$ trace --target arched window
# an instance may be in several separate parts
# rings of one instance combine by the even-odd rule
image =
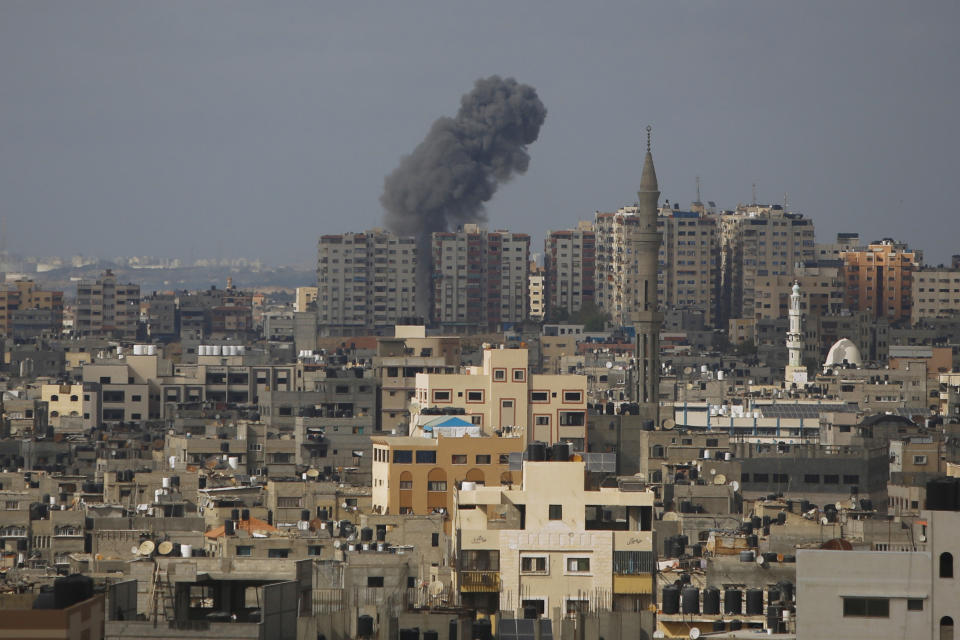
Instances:
[[[658,483],[662,482],[662,471],[658,469],[654,471],[651,475],[651,483]]]
[[[512,475],[510,471],[504,471],[501,475],[500,482],[502,486],[510,486],[513,484],[513,480]]]
[[[945,616],[940,619],[939,628],[939,640],[953,640],[953,619],[949,616]]]
[[[940,553],[939,566],[939,576],[942,578],[954,578],[953,558],[951,553],[947,552]]]
[[[479,485],[485,485],[485,477],[483,471],[475,468],[467,472],[465,480],[470,482],[474,482]]]
[[[428,486],[427,488],[428,492],[444,492],[447,490],[446,473],[443,469],[435,468],[428,473]]]

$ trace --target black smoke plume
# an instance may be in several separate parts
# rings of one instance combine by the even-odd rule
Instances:
[[[434,122],[425,138],[411,154],[402,158],[397,168],[386,178],[381,202],[386,211],[385,224],[396,233],[416,236],[418,252],[416,308],[418,313],[426,319],[429,314],[432,266],[431,233],[451,230],[465,223],[480,223],[486,220],[484,204],[492,198],[500,184],[527,170],[530,158],[526,147],[535,141],[546,116],[546,109],[532,86],[518,83],[515,79],[492,76],[477,80],[472,91],[462,97],[460,109],[455,117],[442,117]]]

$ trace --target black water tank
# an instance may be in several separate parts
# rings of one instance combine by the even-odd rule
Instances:
[[[662,589],[662,610],[664,614],[675,614],[679,613],[680,603],[680,588],[674,585],[668,585]]]
[[[781,592],[778,585],[769,588],[767,592],[767,598],[768,608],[771,603],[775,603],[780,601],[781,596]]]
[[[53,587],[49,585],[45,585],[40,587],[40,592],[32,604],[32,608],[44,610],[49,609],[56,609],[56,602]]]
[[[734,614],[738,615],[742,614],[742,607],[743,593],[738,589],[727,588],[724,593],[724,614]]]
[[[238,509],[232,509],[230,513],[230,519],[234,521],[236,521],[240,520],[240,510]]]
[[[369,527],[363,527],[360,532],[360,536],[361,542],[371,542],[373,539],[373,529]]]
[[[717,620],[713,622],[712,628],[714,632],[721,632],[725,630],[725,624],[723,620]]]
[[[456,618],[452,618],[449,622],[448,631],[448,640],[458,640],[459,635],[458,632],[458,622]]]
[[[693,557],[697,557],[697,558],[702,556],[703,543],[698,543],[691,545],[689,549],[690,553]]]
[[[535,441],[528,444],[527,449],[527,460],[537,462],[546,460],[547,450],[547,445],[544,443],[539,441]]]
[[[303,521],[309,521],[310,517],[310,511],[306,509],[305,509],[301,511],[301,516],[300,520]]]
[[[328,519],[328,512],[326,508],[318,507],[317,510],[317,515],[318,519],[324,521]]]
[[[784,525],[786,521],[786,513],[782,511],[777,514],[777,519],[776,521],[778,525]]]
[[[379,526],[376,531],[376,542],[385,542],[387,530],[386,532],[386,526]]]
[[[272,526],[273,524],[273,514],[272,510],[268,510],[267,515],[267,523]]]
[[[245,521],[249,521],[250,519],[250,510],[248,509],[242,509],[241,512],[241,519]]]
[[[768,536],[770,535],[770,525],[767,525],[762,528],[762,531],[763,535]]]
[[[568,461],[570,458],[570,447],[569,443],[563,442],[557,442],[552,445],[551,450],[551,459],[555,461]]]
[[[773,563],[778,561],[778,554],[774,552],[764,552],[762,555],[765,560],[769,563]]]
[[[788,581],[784,581],[778,584],[781,592],[781,597],[784,602],[792,602],[794,597],[794,587],[792,583]]]
[[[810,501],[806,500],[802,500],[800,504],[801,504],[801,513],[805,513],[810,510],[811,506],[811,505]]]
[[[732,631],[736,631],[742,629],[742,621],[738,619],[732,619],[729,624],[729,629]]]
[[[709,587],[703,591],[703,613],[714,615],[720,614],[720,590],[715,587]]]
[[[89,577],[78,574],[74,574],[69,576],[57,579],[54,583],[54,598],[56,609],[63,609],[93,597],[93,580]]]
[[[535,620],[539,618],[539,610],[537,606],[533,605],[527,605],[523,607],[523,618]]]
[[[777,624],[780,620],[782,615],[782,606],[777,604],[768,604],[766,613],[767,627],[771,629],[776,629]]]
[[[372,616],[368,615],[360,615],[357,620],[357,633],[358,637],[372,637],[374,634],[374,620]]]
[[[786,563],[792,563],[796,562],[796,556],[792,554],[784,554],[783,557],[783,562]]]
[[[682,534],[677,536],[677,540],[680,546],[680,551],[682,555],[686,549],[686,547],[689,542],[688,536]]]
[[[405,629],[400,629],[399,634],[399,640],[419,640],[420,634],[419,628]]]
[[[745,534],[749,536],[753,533],[753,526],[751,522],[745,522],[741,527],[741,529]]]
[[[471,628],[471,640],[491,640],[492,636],[492,625],[490,619],[478,619],[473,621]]]
[[[752,548],[758,548],[758,536],[754,534],[750,535],[746,536],[746,541],[747,547]]]
[[[423,635],[423,640],[438,640],[439,635],[437,631],[433,630],[425,630],[422,635]]]
[[[699,589],[691,585],[685,585],[681,591],[681,611],[685,614],[692,614],[699,613],[700,608],[699,597]]]
[[[746,615],[763,615],[763,593],[762,589],[752,588],[746,590]]]
[[[752,516],[751,519],[751,524],[754,530],[755,529],[759,529],[762,525],[762,519],[758,516]]]
[[[768,527],[771,523],[771,519],[769,515],[766,515],[762,516],[762,526],[764,527]]]
[[[225,530],[224,531],[225,535],[230,536],[235,533],[235,524],[233,520],[226,520],[224,523]]]

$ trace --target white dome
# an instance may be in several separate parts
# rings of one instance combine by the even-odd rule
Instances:
[[[842,338],[835,343],[829,350],[824,366],[825,368],[835,366],[842,366],[845,360],[848,365],[858,367],[862,366],[862,360],[860,352],[857,346],[850,340],[846,338]]]

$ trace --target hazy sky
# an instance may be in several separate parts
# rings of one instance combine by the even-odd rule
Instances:
[[[461,96],[483,75],[501,74],[535,86],[549,111],[527,173],[503,188],[489,205],[489,227],[532,233],[534,251],[542,251],[543,233],[633,202],[640,175],[644,126],[654,126],[654,155],[663,198],[689,205],[699,174],[704,198],[726,209],[750,200],[754,182],[761,202],[783,202],[815,220],[818,241],[828,241],[839,231],[860,231],[868,240],[890,235],[925,251],[929,262],[942,262],[960,251],[957,233],[960,39],[960,2],[940,2],[676,2],[404,2],[80,1],[1,0],[0,9],[0,214],[7,218],[8,249],[28,254],[260,257],[272,263],[309,262],[320,234],[359,231],[381,224],[383,177],[421,140],[435,117],[455,114]]]

